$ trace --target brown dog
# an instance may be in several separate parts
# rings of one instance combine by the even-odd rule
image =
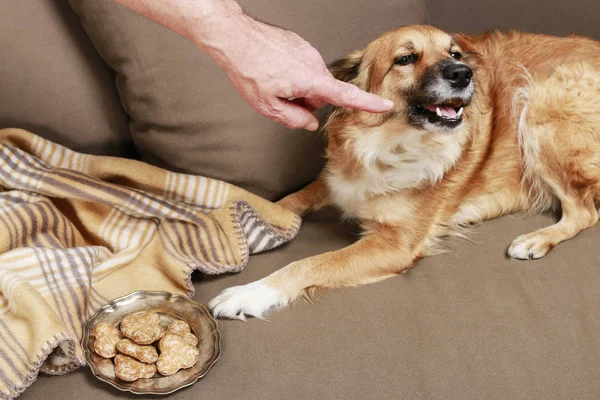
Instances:
[[[269,309],[283,307],[298,297],[318,288],[336,288],[373,282],[401,273],[412,266],[419,258],[432,253],[439,238],[459,232],[461,227],[519,210],[544,211],[559,206],[563,215],[557,224],[516,238],[507,252],[512,257],[522,259],[540,258],[561,241],[569,239],[599,221],[596,205],[600,198],[600,43],[583,37],[562,38],[540,35],[492,32],[481,36],[451,36],[435,28],[424,26],[409,26],[384,34],[365,49],[335,63],[331,69],[336,77],[394,101],[394,111],[381,115],[340,108],[331,114],[325,130],[328,138],[327,165],[319,179],[302,190],[281,200],[281,205],[301,215],[329,204],[337,206],[346,214],[359,220],[364,229],[361,240],[346,248],[295,262],[256,282],[226,290],[211,302],[214,315],[231,318],[262,317]]]

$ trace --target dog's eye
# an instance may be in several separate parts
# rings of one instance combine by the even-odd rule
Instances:
[[[450,53],[451,57],[452,57],[457,60],[461,60],[462,58],[462,54],[459,52],[455,51]]]
[[[415,63],[418,59],[418,55],[416,54],[412,54],[408,55],[405,55],[397,57],[394,61],[394,64],[403,66]]]

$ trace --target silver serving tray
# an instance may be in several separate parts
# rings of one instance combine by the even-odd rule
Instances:
[[[96,377],[120,390],[140,394],[166,395],[193,384],[199,379],[205,376],[218,359],[220,355],[220,335],[217,324],[206,307],[180,295],[176,295],[168,292],[137,291],[128,295],[113,300],[101,308],[84,325],[82,341],[81,342],[86,360],[92,372]],[[149,310],[157,312],[161,317],[161,324],[166,328],[173,319],[180,319],[188,323],[199,340],[198,346],[200,353],[199,361],[191,368],[179,371],[175,374],[170,376],[157,375],[149,379],[142,379],[132,382],[125,382],[115,376],[113,360],[99,357],[93,350],[94,338],[92,331],[95,324],[102,322],[108,322],[117,326],[124,317],[129,314]]]

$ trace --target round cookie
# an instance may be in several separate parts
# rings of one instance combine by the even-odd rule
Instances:
[[[181,336],[171,333],[167,333],[160,341],[158,346],[161,353],[156,364],[159,373],[163,375],[171,375],[182,369],[190,368],[192,366],[196,363],[199,357],[199,350],[185,341]]]
[[[141,378],[151,378],[155,375],[157,370],[155,365],[147,364],[141,362],[133,358],[123,354],[118,354],[115,358],[115,375],[124,381],[131,382]]]
[[[104,322],[105,323],[100,323],[94,326],[93,330],[93,334],[95,338],[94,344],[93,346],[95,353],[104,358],[113,358],[117,353],[116,345],[122,337],[121,332],[112,324]]]
[[[162,338],[164,334],[164,331],[160,324],[160,316],[155,312],[148,311],[139,313],[127,315],[121,322],[120,327],[123,335],[140,345],[148,345]]]
[[[125,338],[120,340],[117,344],[116,347],[118,351],[124,354],[134,358],[140,361],[148,364],[152,364],[156,362],[158,358],[158,353],[155,347],[150,345],[143,346],[136,343],[129,339]]]
[[[169,325],[165,333],[171,333],[176,334],[182,337],[185,342],[193,346],[198,346],[198,339],[191,331],[190,326],[186,322],[179,320],[173,320]]]

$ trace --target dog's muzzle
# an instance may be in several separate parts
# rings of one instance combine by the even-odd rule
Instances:
[[[416,97],[412,102],[411,122],[415,125],[431,130],[452,131],[462,123],[464,108],[468,106],[474,91],[473,71],[469,66],[462,62],[454,60],[443,60],[434,66],[424,75],[421,89]]]

